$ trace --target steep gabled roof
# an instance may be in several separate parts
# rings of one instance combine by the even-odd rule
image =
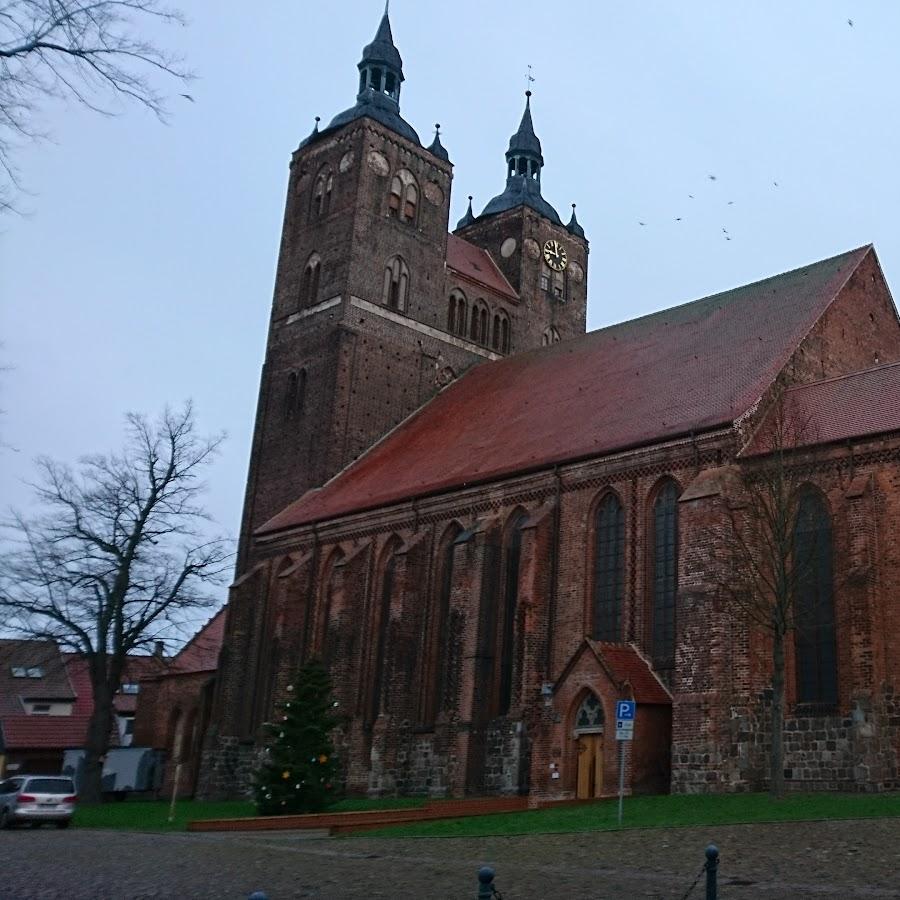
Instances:
[[[57,643],[47,640],[32,640],[0,639],[0,716],[24,714],[25,708],[22,701],[26,699],[57,700],[70,702],[75,700],[75,693],[69,679]],[[40,677],[15,677],[12,670],[20,668],[28,669],[40,673]]]
[[[864,247],[790,272],[601,330],[552,346],[474,367],[321,488],[308,493],[263,525],[259,533],[270,532],[581,459],[595,457],[728,425],[756,404],[800,343],[872,248]]]
[[[772,426],[773,411],[763,421],[742,455],[747,456],[764,454],[775,450],[779,439],[786,449],[830,443],[900,431],[900,363],[892,363],[842,376],[791,388],[784,392],[782,402],[785,427],[780,430],[781,438],[776,439]]]
[[[170,671],[177,673],[211,671],[217,668],[219,655],[224,639],[224,630],[226,614],[226,607],[222,607],[194,636],[175,657]]]
[[[480,285],[500,295],[514,300],[519,297],[488,252],[451,233],[448,237],[447,250],[447,267],[465,279]]]
[[[6,750],[17,749],[66,749],[82,747],[86,739],[89,716],[80,715],[64,716],[40,716],[23,714],[4,717],[0,723],[2,743]]]

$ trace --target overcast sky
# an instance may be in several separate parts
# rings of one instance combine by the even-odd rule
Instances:
[[[565,219],[573,201],[591,244],[588,321],[592,329],[707,295],[874,241],[889,281],[899,285],[900,2],[846,0],[692,0],[552,3],[461,0],[448,4],[393,0],[390,16],[406,74],[400,110],[427,144],[438,120],[454,167],[452,223],[464,212],[467,193],[475,196],[476,212],[503,188],[506,144],[522,113],[526,66],[533,66],[533,116],[545,158],[543,193]],[[377,0],[243,2],[200,0],[182,4],[190,27],[160,31],[157,41],[183,52],[199,78],[187,88],[174,85],[168,126],[138,108],[107,119],[78,107],[50,104],[44,112],[54,142],[23,148],[19,155],[29,216],[0,219],[0,290],[3,354],[0,435],[13,449],[0,449],[0,503],[27,507],[32,458],[41,453],[65,460],[120,446],[122,415],[130,410],[152,413],[192,397],[203,431],[227,430],[228,440],[210,475],[209,509],[225,531],[238,529],[291,152],[321,114],[324,122],[354,102],[361,49],[374,35],[383,7]]]

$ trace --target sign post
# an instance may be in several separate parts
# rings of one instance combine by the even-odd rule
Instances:
[[[618,823],[621,828],[623,817],[624,778],[625,774],[625,743],[633,740],[636,705],[635,701],[629,700],[618,700],[616,704],[616,738],[619,750],[619,790]]]

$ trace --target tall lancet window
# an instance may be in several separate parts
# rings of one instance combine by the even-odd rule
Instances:
[[[625,529],[623,508],[615,493],[608,493],[596,508],[594,524],[594,577],[593,636],[596,640],[616,642],[622,640],[622,613],[624,594],[624,551]]]

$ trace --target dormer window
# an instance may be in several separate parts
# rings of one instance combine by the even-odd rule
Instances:
[[[26,678],[39,679],[44,677],[44,669],[40,666],[11,666],[11,673],[13,678]]]

